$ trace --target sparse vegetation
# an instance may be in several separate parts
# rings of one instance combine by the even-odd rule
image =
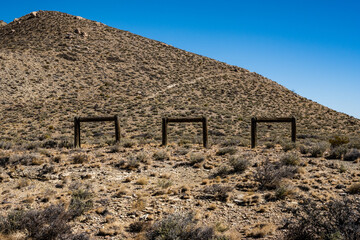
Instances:
[[[197,222],[194,218],[193,214],[188,213],[186,214],[176,214],[170,215],[163,219],[159,221],[154,223],[149,229],[146,234],[147,240],[158,240],[160,239],[175,240],[179,239],[184,240],[195,240],[193,239],[202,240],[209,240],[218,239],[213,228],[209,227],[197,226]]]
[[[158,151],[153,154],[154,159],[159,161],[163,161],[171,159],[170,158],[169,153],[167,151],[163,150],[160,150]]]
[[[288,230],[283,239],[292,240],[299,240],[306,239],[310,240],[321,239],[358,239],[359,234],[360,208],[359,200],[352,200],[347,198],[347,199],[332,201],[328,203],[319,205],[314,202],[309,202],[309,201],[300,208],[294,209],[293,213],[294,217],[286,221],[285,225]]]
[[[234,171],[234,172],[239,173],[243,173],[250,165],[250,159],[249,161],[248,156],[241,156],[237,155],[239,156],[234,156],[230,157],[229,162],[232,167]]]
[[[296,171],[297,168],[293,166],[288,166],[277,163],[273,163],[268,160],[266,160],[262,166],[261,166],[257,169],[257,173],[255,175],[255,179],[259,184],[259,188],[274,189],[280,185],[282,179],[287,178],[291,178],[295,175]]]
[[[85,234],[72,234],[71,226],[67,223],[70,219],[70,213],[66,211],[64,207],[60,205],[52,205],[43,210],[14,211],[10,213],[6,216],[1,216],[0,221],[0,233],[7,235],[13,233],[17,231],[22,231],[25,235],[27,239],[42,240],[46,239],[51,240],[61,239],[78,240],[86,240],[90,238]]]

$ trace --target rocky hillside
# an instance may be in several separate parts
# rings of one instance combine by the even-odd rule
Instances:
[[[117,114],[121,116],[122,134],[128,137],[135,136],[145,136],[149,139],[159,139],[161,116],[195,116],[204,115],[209,118],[209,130],[214,144],[218,136],[238,136],[248,140],[250,118],[254,116],[296,116],[299,124],[299,134],[312,137],[335,134],[359,133],[359,120],[337,112],[307,99],[260,75],[239,67],[229,65],[215,60],[178,49],[164,43],[152,40],[93,21],[59,12],[39,11],[24,16],[0,28],[0,111],[1,139],[17,142],[42,140],[47,138],[70,141],[72,137],[72,123],[74,116],[112,115]],[[93,136],[103,135],[107,131],[112,131],[111,125],[100,129],[90,123],[86,134],[90,143]],[[179,138],[185,138],[198,129],[189,127],[177,133]]]

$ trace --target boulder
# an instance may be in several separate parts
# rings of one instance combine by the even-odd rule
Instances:
[[[0,27],[7,25],[7,23],[1,20],[0,21]]]

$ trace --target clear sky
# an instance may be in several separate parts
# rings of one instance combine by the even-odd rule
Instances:
[[[40,10],[56,10],[102,22],[110,26],[125,30],[153,39],[161,41],[182,49],[209,57],[256,72],[277,82],[301,95],[338,111],[360,118],[360,0],[248,0],[244,1],[180,0],[151,0],[86,1],[66,0],[58,1],[36,0],[19,1],[2,1],[0,11],[0,19],[9,22],[30,12]]]

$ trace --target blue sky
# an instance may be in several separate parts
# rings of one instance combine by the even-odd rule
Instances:
[[[161,41],[182,49],[209,57],[256,72],[277,82],[305,97],[336,110],[360,118],[360,1],[350,0],[284,0],[210,1],[183,0],[153,1],[128,0],[106,1],[48,1],[42,0],[21,1],[6,1],[1,4],[0,19],[9,22],[30,12],[40,10],[56,10],[102,22],[110,26],[129,31],[153,39]]]

